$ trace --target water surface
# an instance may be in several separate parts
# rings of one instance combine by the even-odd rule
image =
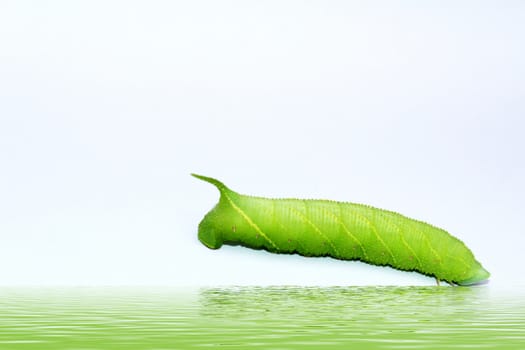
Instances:
[[[525,301],[517,294],[496,293],[486,285],[472,288],[450,287],[243,287],[207,288],[189,291],[166,288],[147,289],[97,288],[30,289],[10,288],[0,289],[0,349],[54,349],[191,349],[195,348],[248,349],[434,349],[525,349]]]

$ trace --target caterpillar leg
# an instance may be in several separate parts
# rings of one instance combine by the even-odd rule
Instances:
[[[436,279],[437,286],[440,286],[440,281],[436,276],[435,280]]]

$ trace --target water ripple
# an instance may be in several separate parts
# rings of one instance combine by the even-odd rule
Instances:
[[[479,288],[425,287],[335,287],[331,288],[309,287],[240,287],[206,288],[190,293],[184,293],[175,289],[98,289],[94,288],[52,289],[0,289],[0,349],[78,349],[180,349],[217,347],[225,349],[297,349],[312,348],[346,349],[350,347],[373,349],[525,349],[525,304],[520,297],[500,296],[491,292],[487,285]]]

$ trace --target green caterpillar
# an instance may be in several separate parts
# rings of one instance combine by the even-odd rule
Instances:
[[[327,256],[342,260],[357,260],[376,265],[387,265],[400,270],[416,271],[429,276],[434,276],[436,280],[461,285],[472,285],[488,279],[490,273],[484,269],[464,243],[447,232],[423,222],[411,219],[397,213],[360,204],[324,200],[272,199],[242,195],[231,190],[218,180],[200,175],[192,174],[192,176],[215,185],[221,193],[219,202],[204,218],[199,224],[198,238],[207,248],[218,249],[224,244],[239,245],[255,249],[263,249],[273,253],[297,254],[308,257],[317,256]]]

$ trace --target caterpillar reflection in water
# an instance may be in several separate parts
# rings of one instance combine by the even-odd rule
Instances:
[[[197,178],[215,185],[220,192],[220,201],[199,223],[198,238],[207,248],[218,249],[224,244],[239,245],[255,249],[263,249],[273,253],[296,254],[309,257],[326,256],[342,260],[358,260],[371,264],[383,266],[387,265],[400,270],[418,272],[452,284],[470,285],[485,281],[490,275],[475,258],[473,254],[464,243],[444,230],[423,222],[412,219],[397,213],[360,204],[322,200],[284,199],[273,199],[243,195],[233,191],[216,179],[196,174],[191,174]]]

